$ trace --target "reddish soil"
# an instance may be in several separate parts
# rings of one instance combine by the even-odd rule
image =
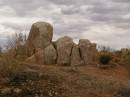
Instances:
[[[8,84],[1,85],[1,89],[4,87],[8,87],[12,89],[13,89],[17,88],[22,90],[23,91],[18,94],[16,92],[15,94],[13,93],[9,95],[6,95],[6,96],[7,97],[130,97],[130,77],[128,73],[128,71],[125,67],[119,66],[119,65],[112,68],[105,69],[101,69],[96,66],[92,65],[89,65],[76,67],[54,66],[43,66],[37,65],[21,64],[26,67],[27,70],[34,70],[35,72],[35,74],[29,74],[27,71],[24,76],[24,74],[17,75],[18,77],[14,76],[17,77],[14,79]],[[36,73],[37,75],[38,73],[39,77],[35,76]],[[25,79],[21,79],[22,76]],[[6,97],[5,96],[1,96],[0,96],[1,97]]]

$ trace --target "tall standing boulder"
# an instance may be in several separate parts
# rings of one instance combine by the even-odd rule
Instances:
[[[52,44],[51,44],[45,48],[44,51],[44,56],[45,64],[48,65],[56,64],[57,54],[56,50]]]
[[[57,60],[57,64],[60,65],[70,65],[71,59],[71,54],[74,43],[72,39],[72,38],[65,36],[59,39],[55,42],[56,47],[58,56]]]
[[[92,43],[91,47],[92,53],[92,60],[93,62],[97,62],[98,60],[98,53],[97,48],[96,50],[97,44],[96,43]]]
[[[43,49],[49,45],[51,44],[53,35],[53,28],[49,23],[43,22],[37,22],[33,24],[30,31],[29,36],[27,40],[27,43],[26,44],[28,49],[29,55],[31,55],[35,53],[35,50],[40,48]]]
[[[71,57],[71,66],[76,66],[83,65],[84,64],[82,58],[81,57],[80,50],[78,46],[78,45],[75,44],[73,47]]]
[[[95,59],[97,52],[96,54],[97,49],[96,51],[96,45],[91,43],[89,40],[85,39],[80,39],[79,42],[79,46],[81,54],[82,59],[83,57],[84,64],[93,64],[94,63],[96,58]]]

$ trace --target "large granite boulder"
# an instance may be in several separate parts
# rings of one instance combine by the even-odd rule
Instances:
[[[48,65],[56,64],[57,54],[56,50],[52,44],[51,44],[45,48],[44,51],[44,56],[45,64]]]
[[[42,48],[43,49],[49,45],[50,45],[52,40],[53,34],[53,28],[49,23],[43,22],[37,22],[33,24],[30,31],[29,36],[27,40],[27,43],[26,43],[28,50],[29,54],[27,55],[31,55],[34,54],[36,49],[38,48]]]
[[[75,44],[73,47],[71,57],[71,66],[76,66],[83,65],[84,64],[82,58],[81,57],[80,50],[78,46],[78,45]]]
[[[78,44],[80,49],[81,57],[83,58],[84,64],[90,64],[90,65],[94,63],[96,58],[95,58],[97,53],[96,46],[96,44],[91,43],[89,40],[85,39],[81,39],[79,40],[79,44]]]
[[[74,43],[72,39],[72,38],[65,36],[61,38],[56,41],[55,44],[57,51],[58,56],[57,60],[57,64],[60,65],[70,65],[71,59],[71,54]]]

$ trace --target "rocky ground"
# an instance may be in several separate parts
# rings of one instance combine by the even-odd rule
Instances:
[[[4,78],[1,77],[0,86],[0,97],[130,97],[130,76],[128,73],[127,69],[121,66],[117,66],[112,68],[104,69],[97,68],[97,66],[91,65],[75,67],[65,66],[44,66],[28,64],[22,63],[21,65],[25,68],[22,70],[23,71],[18,73],[13,76]]]

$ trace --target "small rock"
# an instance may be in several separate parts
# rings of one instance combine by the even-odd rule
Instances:
[[[2,89],[1,90],[1,94],[3,95],[7,95],[11,94],[12,90],[13,89],[7,87]]]
[[[22,92],[22,89],[16,88],[13,90],[14,93],[19,94]]]

